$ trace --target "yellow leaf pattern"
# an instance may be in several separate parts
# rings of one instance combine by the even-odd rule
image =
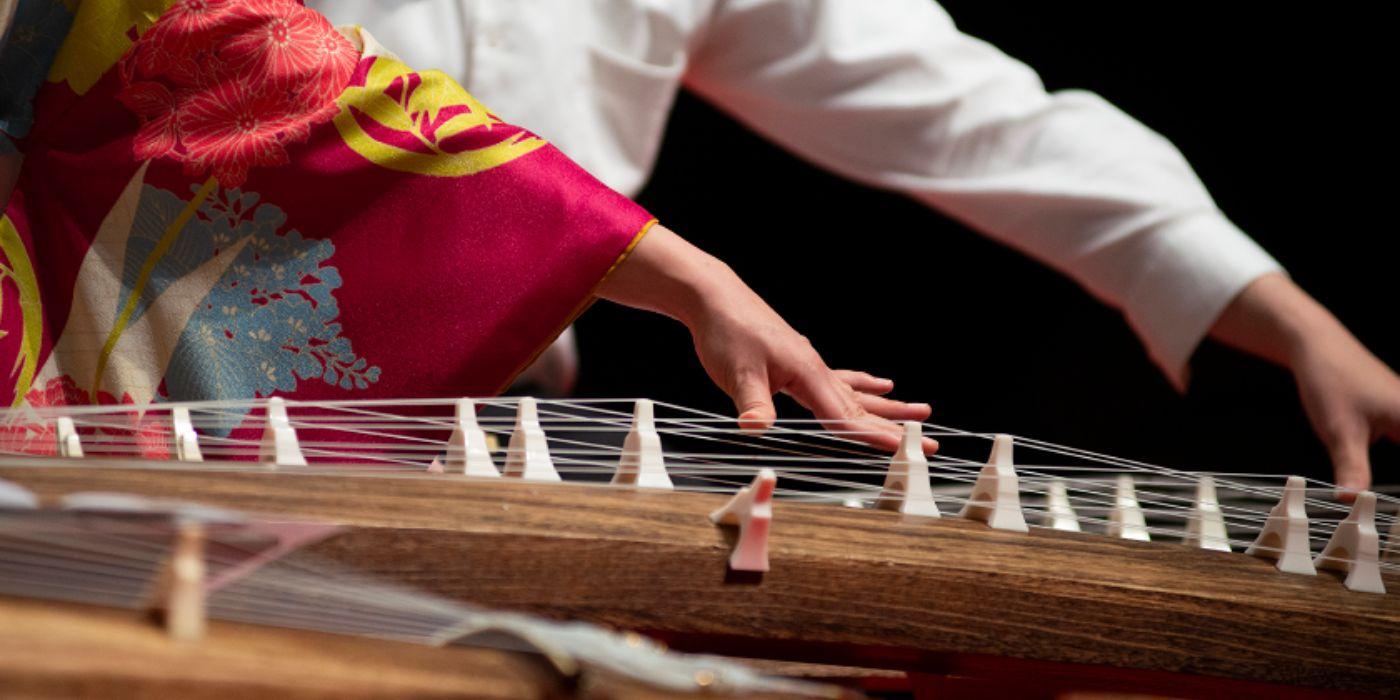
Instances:
[[[79,5],[70,31],[51,67],[48,80],[55,83],[66,82],[77,95],[85,94],[133,45],[126,29],[134,29],[138,35],[150,28],[175,0],[84,0]],[[124,31],[112,31],[117,27]]]
[[[4,255],[0,263],[0,311],[4,309],[3,298],[6,282],[12,282],[19,296],[19,307],[22,317],[22,335],[15,365],[11,372],[15,379],[13,406],[19,404],[29,390],[36,372],[38,359],[42,344],[43,314],[38,285],[26,246],[8,217],[0,214],[0,254]]]
[[[380,166],[397,171],[446,177],[458,177],[479,173],[505,164],[547,144],[543,139],[498,119],[447,75],[437,71],[416,72],[389,55],[367,56],[372,62],[363,86],[349,86],[339,100],[340,110],[334,122],[344,141],[357,153]]]

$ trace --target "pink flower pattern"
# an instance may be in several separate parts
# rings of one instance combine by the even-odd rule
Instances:
[[[179,124],[176,118],[178,105],[174,94],[164,84],[153,82],[130,83],[118,98],[145,121],[141,130],[142,138],[135,140],[134,149],[138,159],[148,159],[158,157],[174,150],[179,142]]]
[[[188,164],[196,171],[210,170],[214,176],[227,187],[230,182],[243,182],[250,167],[260,165],[283,165],[287,157],[281,141],[285,133],[297,125],[281,114],[279,96],[252,89],[244,81],[232,81],[219,84],[192,97],[182,113],[181,124],[184,145],[189,155]]]
[[[168,459],[171,455],[171,430],[160,415],[131,411],[104,418],[101,426],[77,426],[80,439],[86,441],[92,438],[101,445],[98,449],[118,456]],[[41,456],[57,455],[57,432],[52,421],[41,420],[36,422],[18,422],[0,425],[0,450],[11,453]],[[89,391],[78,386],[69,375],[51,378],[45,385],[31,389],[24,398],[28,405],[37,409],[54,407],[91,405],[95,402]],[[134,405],[132,398],[125,394],[119,399],[107,392],[98,392],[96,403],[102,405]]]
[[[191,174],[209,173],[225,187],[241,187],[252,168],[288,163],[287,145],[305,139],[313,126],[331,119],[337,111],[335,99],[348,83],[358,61],[358,51],[321,16],[294,0],[179,0],[139,40],[123,60],[122,73],[126,84],[119,97],[142,121],[132,147],[138,159],[174,158]]]

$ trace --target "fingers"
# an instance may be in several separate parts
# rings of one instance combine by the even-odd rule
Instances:
[[[884,395],[893,390],[894,384],[893,380],[877,377],[865,372],[846,370],[833,370],[832,372],[836,377],[856,391],[876,395]]]
[[[772,399],[773,392],[766,373],[759,371],[742,372],[736,377],[731,397],[734,401],[738,412],[738,423],[741,430],[753,434],[761,433],[772,427],[776,418],[776,412]]]
[[[865,411],[884,418],[897,421],[923,421],[931,415],[931,406],[926,403],[908,403],[859,392],[855,393],[855,399]]]
[[[846,376],[821,366],[812,368],[798,376],[783,390],[805,407],[826,427],[847,437],[886,451],[898,450],[904,432],[902,426],[890,419],[922,421],[932,410],[925,404],[908,404],[855,391],[851,387]],[[937,441],[925,438],[922,449],[928,454],[933,454],[939,447]]]
[[[864,410],[877,416],[897,421],[923,421],[931,415],[932,407],[925,403],[908,403],[882,397],[894,389],[893,380],[877,377],[865,372],[846,370],[831,370],[833,375],[855,392],[855,399]]]
[[[1328,442],[1328,448],[1333,463],[1336,483],[1343,490],[1337,495],[1343,500],[1353,500],[1355,493],[1370,488],[1371,474],[1369,459],[1369,435],[1366,430],[1346,429],[1333,434]]]

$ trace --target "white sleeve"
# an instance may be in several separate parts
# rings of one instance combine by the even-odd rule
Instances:
[[[1186,384],[1188,359],[1225,307],[1250,282],[1280,265],[1222,215],[1181,154],[1166,140],[1095,95],[1080,91],[1046,92],[1035,72],[989,45],[959,32],[943,10],[928,0],[719,0],[689,65],[686,86],[760,132],[813,162],[858,181],[908,194],[1073,277],[1097,297],[1123,311],[1157,363],[1179,388]]]

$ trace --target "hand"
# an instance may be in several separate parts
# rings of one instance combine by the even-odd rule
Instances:
[[[1368,446],[1383,436],[1400,442],[1400,377],[1367,350],[1335,317],[1282,274],[1269,274],[1255,281],[1227,308],[1210,333],[1221,341],[1289,368],[1297,381],[1302,405],[1315,431],[1327,447],[1333,463],[1336,483],[1344,489],[1343,497],[1370,487],[1372,480]]]
[[[634,307],[655,311],[675,318],[690,328],[698,355],[710,378],[735,401],[740,428],[754,433],[772,428],[777,415],[771,398],[780,391],[813,412],[825,427],[876,447],[892,451],[898,446],[903,431],[895,421],[922,421],[932,412],[928,404],[910,404],[883,397],[893,389],[893,382],[860,372],[831,370],[805,337],[797,333],[727,266],[657,225],[600,287],[599,296]],[[925,440],[925,452],[932,453],[939,447],[934,440]]]
[[[1327,446],[1334,466],[1337,484],[1346,490],[1359,491],[1371,487],[1372,473],[1368,452],[1370,445],[1383,436],[1400,442],[1400,378],[1338,323],[1333,329],[1322,331],[1301,343],[1295,352],[1291,365],[1304,408],[1316,433]]]
[[[895,387],[892,381],[861,372],[831,370],[808,341],[789,326],[779,315],[735,277],[732,284],[723,284],[689,323],[698,356],[711,379],[735,401],[740,428],[752,433],[761,433],[772,427],[777,417],[772,397],[779,392],[787,394],[814,414],[828,429],[892,452],[899,444],[903,431],[895,421],[923,421],[932,412],[928,404],[910,404],[883,397]],[[932,440],[925,440],[925,451],[931,454],[939,446]]]

